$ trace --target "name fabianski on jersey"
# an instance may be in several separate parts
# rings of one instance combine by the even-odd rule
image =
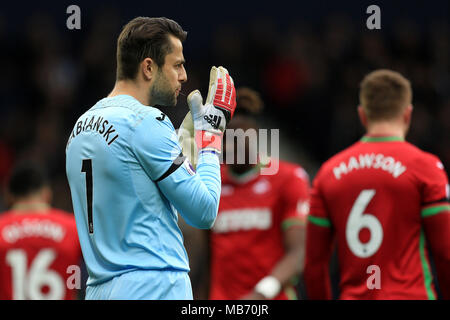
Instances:
[[[104,137],[107,144],[110,145],[119,137],[119,134],[115,133],[116,131],[111,123],[108,128],[109,121],[100,116],[92,115],[93,116],[88,116],[83,120],[78,121],[73,129],[68,141],[66,148],[70,143],[72,139],[82,132],[89,131],[95,131],[100,134]]]
[[[406,167],[399,161],[390,156],[386,156],[382,154],[375,154],[361,154],[357,157],[350,157],[347,162],[342,162],[337,166],[332,169],[336,179],[340,179],[342,175],[347,174],[354,170],[366,169],[380,169],[389,172],[394,178],[398,178],[402,173],[406,171]]]

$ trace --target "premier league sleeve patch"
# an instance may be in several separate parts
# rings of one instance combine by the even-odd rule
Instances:
[[[196,174],[196,172],[189,160],[188,161],[187,157],[183,163],[183,165],[190,175],[192,175],[192,176]]]

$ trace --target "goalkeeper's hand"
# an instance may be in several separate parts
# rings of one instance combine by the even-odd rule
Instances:
[[[193,120],[193,124],[195,133],[195,139],[199,152],[208,151],[220,153],[222,144],[222,137],[227,124],[233,116],[236,106],[236,92],[233,81],[227,70],[222,67],[217,68],[213,66],[210,72],[210,77],[208,95],[204,105],[203,99],[199,91],[195,90],[188,95],[187,100]]]

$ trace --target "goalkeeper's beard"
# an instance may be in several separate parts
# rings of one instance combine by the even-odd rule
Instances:
[[[171,106],[175,106],[177,102],[177,97],[175,91],[176,90],[172,90],[169,82],[162,72],[158,70],[155,77],[154,81],[154,85],[150,88],[149,93],[149,100],[152,105]]]

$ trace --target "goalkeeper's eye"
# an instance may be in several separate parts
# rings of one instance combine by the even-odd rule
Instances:
[[[185,62],[184,60],[182,61],[180,61],[175,64],[175,67],[178,68],[182,68],[184,66]]]

